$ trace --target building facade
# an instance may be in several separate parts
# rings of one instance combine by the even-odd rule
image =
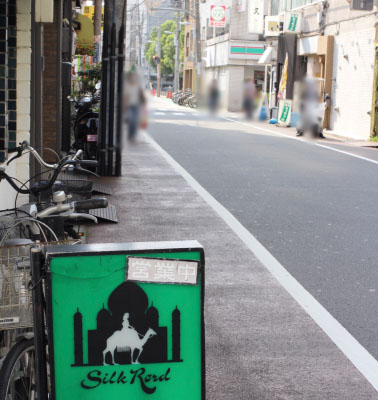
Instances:
[[[214,2],[206,2],[201,4],[201,36],[204,46],[202,64],[203,68],[203,83],[205,87],[210,85],[211,81],[216,80],[221,94],[221,106],[230,111],[238,111],[242,110],[244,81],[251,78],[258,88],[262,89],[264,84],[264,66],[258,63],[266,48],[266,43],[263,33],[264,16],[267,12],[268,1],[240,1],[236,2],[228,0],[218,4],[225,7],[225,27],[212,27],[211,7]]]
[[[367,140],[378,133],[378,107],[376,107],[377,91],[376,42],[376,27],[378,20],[378,10],[376,4],[372,11],[351,10],[350,3],[344,0],[334,0],[332,1],[304,1],[300,4],[286,4],[286,9],[275,6],[271,8],[271,14],[277,16],[283,29],[277,43],[278,51],[277,63],[273,66],[276,73],[275,95],[277,95],[283,67],[288,49],[285,45],[289,36],[295,37],[291,57],[289,52],[289,64],[288,79],[292,74],[292,78],[288,84],[286,98],[293,99],[293,111],[297,111],[296,107],[297,101],[296,81],[300,79],[304,72],[309,77],[320,78],[324,83],[324,94],[330,97],[329,103],[324,120],[323,127],[331,133],[340,136],[360,140]],[[289,20],[294,14],[299,22],[294,32],[289,32],[285,20]]]

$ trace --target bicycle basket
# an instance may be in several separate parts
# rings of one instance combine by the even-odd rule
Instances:
[[[32,294],[28,287],[30,276],[30,258],[29,253],[31,244],[25,245],[3,247],[0,248],[0,330],[32,327],[32,309],[31,300]]]

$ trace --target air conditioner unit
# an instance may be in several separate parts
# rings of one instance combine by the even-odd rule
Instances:
[[[281,31],[280,26],[279,16],[269,16],[265,17],[265,23],[264,36],[266,37],[270,37],[279,36]]]

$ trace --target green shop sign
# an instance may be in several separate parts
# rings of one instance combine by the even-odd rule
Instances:
[[[295,32],[297,27],[298,19],[298,14],[291,14],[289,23],[288,27],[288,31],[290,31]]]
[[[196,400],[205,399],[204,361],[204,255],[202,246],[196,241],[166,242],[69,246],[51,246],[46,248],[48,317],[49,353],[52,384],[52,398],[57,400],[88,399],[92,400],[117,399],[144,400]]]

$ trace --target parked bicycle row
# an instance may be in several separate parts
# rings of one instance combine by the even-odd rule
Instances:
[[[89,210],[108,207],[107,198],[90,198],[92,193],[91,181],[83,180],[63,180],[58,177],[63,172],[77,172],[81,174],[96,175],[91,169],[97,168],[97,160],[83,160],[83,150],[78,150],[53,164],[47,163],[33,147],[23,141],[18,147],[8,150],[16,155],[8,161],[7,166],[16,159],[30,153],[44,169],[44,173],[33,177],[37,181],[28,187],[29,182],[20,182],[7,174],[6,167],[0,167],[0,181],[5,179],[18,194],[28,195],[30,200],[24,204],[10,209],[0,210],[0,400],[19,399],[36,399],[36,387],[35,354],[34,347],[33,308],[43,306],[43,286],[41,282],[42,271],[32,271],[30,257],[30,249],[46,244],[80,244],[83,233],[82,226],[89,222],[97,223],[97,218],[89,213]]]
[[[172,101],[177,104],[185,106],[188,106],[192,108],[196,108],[197,106],[197,101],[196,96],[192,93],[191,89],[186,89],[185,91],[181,91],[176,93],[173,93],[172,97]]]

